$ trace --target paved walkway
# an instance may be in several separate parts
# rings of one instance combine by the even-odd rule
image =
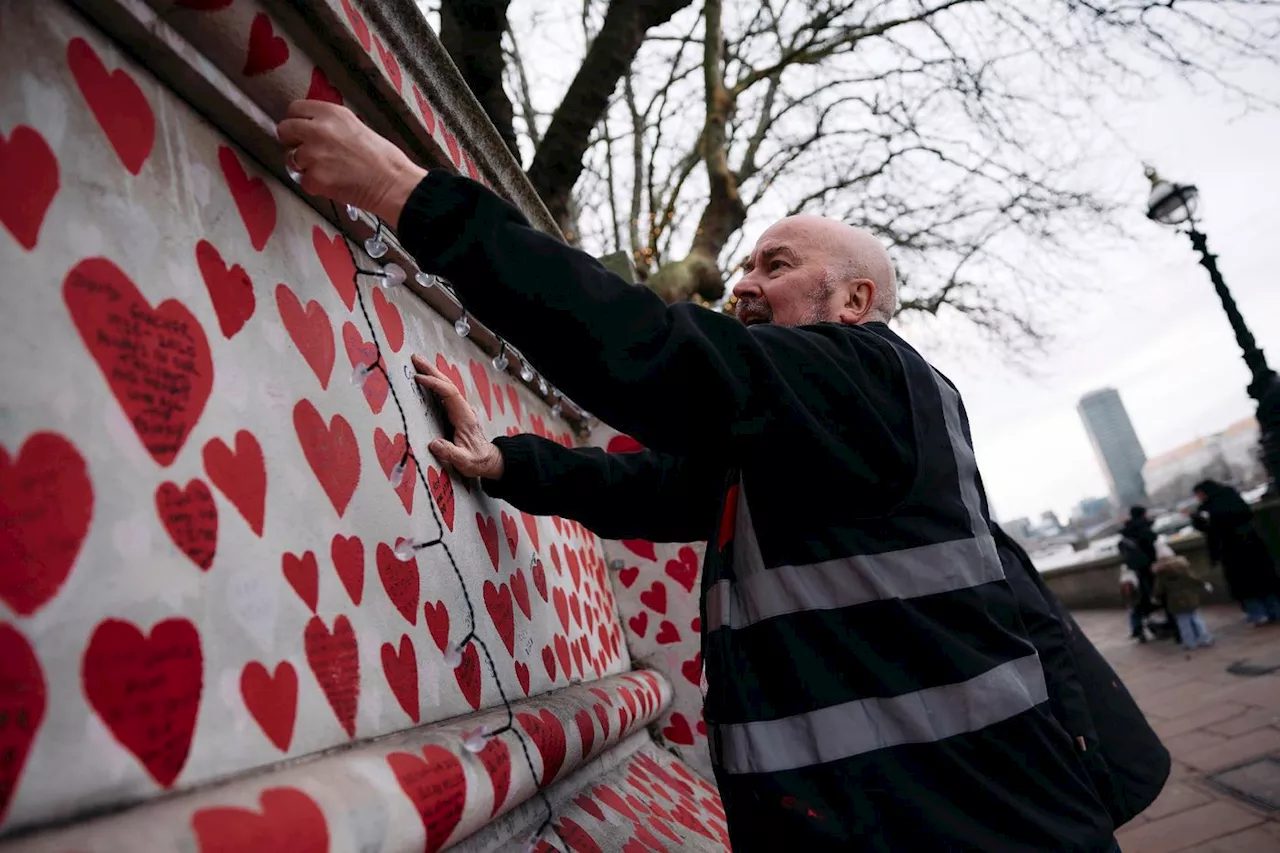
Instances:
[[[1121,829],[1118,837],[1124,853],[1173,853],[1180,850],[1208,853],[1280,853],[1280,813],[1256,807],[1214,787],[1208,776],[1270,754],[1280,758],[1280,673],[1244,677],[1227,671],[1228,666],[1239,661],[1280,667],[1280,627],[1253,628],[1243,624],[1237,607],[1207,608],[1206,621],[1218,640],[1217,646],[1188,655],[1168,640],[1140,645],[1128,639],[1127,618],[1117,610],[1076,612],[1078,622],[1120,674],[1173,756],[1173,772],[1162,794],[1145,813]],[[1280,765],[1271,765],[1264,775],[1271,785],[1270,798],[1280,803]]]

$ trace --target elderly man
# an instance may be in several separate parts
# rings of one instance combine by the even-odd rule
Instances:
[[[575,518],[604,537],[708,542],[702,589],[703,656],[708,687],[705,711],[711,752],[735,850],[1114,851],[1114,828],[1151,802],[1168,774],[1168,758],[1123,687],[1041,583],[1025,555],[990,520],[959,393],[887,325],[895,307],[895,273],[883,248],[867,233],[809,215],[786,218],[763,233],[737,286],[739,320],[688,304],[667,306],[645,288],[630,286],[585,255],[532,228],[519,212],[475,183],[436,170],[427,174],[339,106],[299,101],[277,130],[306,189],[373,211],[392,227],[425,270],[447,276],[468,308],[519,348],[562,390],[650,449],[624,455],[569,448],[529,435],[487,439],[467,402],[425,359],[415,359],[420,383],[440,396],[456,429],[454,441],[434,440],[431,452],[525,511]]]

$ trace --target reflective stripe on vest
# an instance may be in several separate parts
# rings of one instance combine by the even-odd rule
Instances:
[[[978,730],[1005,720],[1047,701],[1047,688],[1038,655],[1030,655],[996,667],[967,681],[926,689],[895,697],[859,699],[782,719],[715,726],[721,749],[721,766],[730,774],[779,772],[839,760],[898,745],[927,743]]]

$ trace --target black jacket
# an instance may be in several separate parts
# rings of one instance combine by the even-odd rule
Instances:
[[[485,483],[486,490],[529,512],[573,517],[608,539],[715,540],[729,470],[746,465],[752,472],[752,508],[761,500],[772,528],[800,539],[836,519],[876,518],[892,512],[912,485],[916,454],[900,363],[885,342],[892,332],[825,324],[797,329],[768,326],[744,328],[735,319],[690,305],[667,306],[647,290],[627,285],[592,259],[534,230],[517,211],[470,181],[432,172],[409,199],[398,228],[402,242],[427,270],[452,280],[466,306],[519,349],[568,395],[651,449],[638,454],[610,454],[594,449],[567,449],[531,435],[497,439],[507,470],[500,483]],[[1025,850],[1029,849],[1100,850],[1109,846],[1110,825],[1132,817],[1156,796],[1168,772],[1168,758],[1118,679],[1040,581],[1027,556],[991,524],[1026,635],[1039,653],[1058,730],[1082,745],[1075,761],[1111,817],[1082,801],[1050,820],[1056,791],[1037,789],[974,803],[956,822],[989,827],[986,846],[977,847],[958,831],[948,849]],[[1043,836],[1055,840],[1035,847],[1000,840],[1000,828],[1034,823],[1044,813]],[[913,806],[910,779],[886,793],[885,806],[907,814]],[[987,790],[982,773],[999,774],[990,761],[972,766],[975,791]],[[874,812],[836,818],[870,827],[877,820]],[[1039,747],[1027,744],[1030,753],[1018,759],[1021,774]],[[807,849],[827,849],[815,835]],[[804,845],[802,827],[791,838]]]

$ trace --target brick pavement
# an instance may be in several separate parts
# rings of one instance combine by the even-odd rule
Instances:
[[[1129,641],[1126,616],[1118,611],[1085,611],[1074,614],[1081,626],[1116,669],[1173,755],[1173,772],[1162,794],[1148,810],[1118,832],[1123,853],[1192,853],[1280,853],[1280,812],[1271,813],[1242,801],[1210,785],[1205,776],[1272,753],[1280,758],[1280,673],[1245,677],[1227,672],[1228,665],[1241,660],[1280,666],[1280,627],[1253,628],[1242,624],[1238,607],[1208,607],[1205,619],[1218,640],[1217,646],[1188,655],[1169,640],[1141,645]]]

